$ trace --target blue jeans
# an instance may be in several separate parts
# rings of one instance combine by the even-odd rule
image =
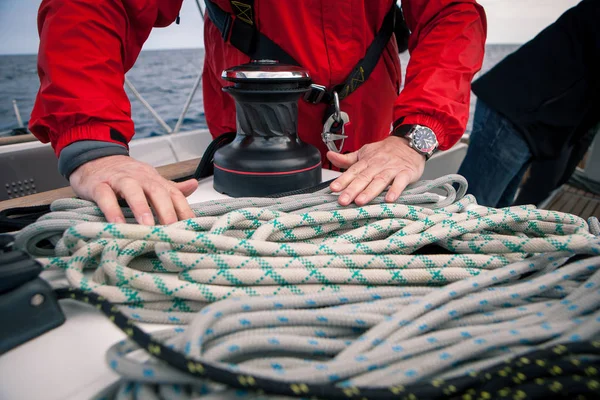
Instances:
[[[478,203],[485,206],[502,208],[512,205],[518,188],[531,159],[531,154],[527,144],[511,122],[496,112],[478,99],[467,154],[458,172],[468,180],[468,193],[474,195]]]

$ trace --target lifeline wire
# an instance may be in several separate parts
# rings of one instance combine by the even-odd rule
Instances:
[[[372,205],[358,208],[341,208],[329,191],[277,199],[239,199],[195,205],[196,218],[165,227],[105,224],[100,210],[90,203],[70,200],[53,203],[54,211],[19,233],[14,245],[38,256],[46,267],[64,270],[71,286],[122,305],[111,308],[113,320],[125,321],[119,311],[137,320],[182,325],[157,334],[157,341],[135,340],[155,356],[171,355],[170,365],[200,377],[239,387],[254,389],[268,387],[270,392],[298,396],[306,395],[386,398],[400,387],[442,375],[453,377],[478,372],[543,345],[594,340],[598,335],[600,323],[600,256],[597,220],[586,221],[572,215],[526,207],[498,209],[478,207],[471,196],[463,197],[467,185],[463,178],[455,175],[411,186],[396,204],[385,204],[380,196]],[[124,342],[109,351],[110,366],[135,381],[187,384],[221,395],[225,390],[151,360],[141,365],[132,365],[126,355],[136,348]],[[186,398],[161,385],[163,398]],[[575,254],[597,257],[568,261]],[[126,333],[136,339],[136,331],[131,324]],[[442,189],[444,199],[430,191]],[[433,250],[441,254],[414,254]],[[132,213],[125,208],[125,214],[131,221]],[[228,370],[227,379],[218,377]]]

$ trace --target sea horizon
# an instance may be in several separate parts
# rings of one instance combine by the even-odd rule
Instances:
[[[174,127],[193,84],[202,66],[204,58],[204,47],[161,50],[151,49],[143,50],[133,68],[127,73],[127,77],[170,127]],[[37,54],[0,55],[0,95],[0,132],[8,131],[17,127],[17,121],[13,108],[12,99],[16,100],[24,123],[28,121],[39,85],[36,62]],[[132,116],[136,129],[135,138],[156,136],[167,134],[146,108],[126,89],[132,105]],[[199,89],[183,122],[182,130],[206,128],[201,90]],[[478,75],[486,71],[506,56],[518,48],[522,44],[488,44],[482,70]],[[404,76],[409,57],[406,52],[400,55],[403,75]],[[466,131],[470,131],[471,119]],[[471,99],[473,107],[475,99]]]

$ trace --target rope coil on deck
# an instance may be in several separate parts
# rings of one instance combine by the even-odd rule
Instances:
[[[566,345],[597,341],[600,333],[600,255],[569,262],[570,253],[554,253],[534,257],[440,288],[435,288],[427,295],[415,295],[407,291],[401,297],[395,290],[380,288],[371,293],[231,298],[205,307],[187,327],[177,327],[153,333],[157,342],[188,357],[187,374],[150,359],[130,359],[129,355],[140,351],[133,342],[123,341],[112,347],[106,356],[109,364],[125,381],[111,389],[116,393],[133,396],[132,388],[138,389],[137,399],[159,391],[163,398],[189,399],[191,388],[201,393],[210,393],[206,398],[243,397],[238,393],[211,383],[205,379],[224,381],[223,372],[207,374],[215,366],[237,377],[239,387],[250,389],[269,389],[277,393],[308,396],[319,393],[325,398],[387,398],[428,393],[423,398],[441,398],[477,389],[494,382],[486,372],[510,360],[523,360],[514,368],[497,370],[496,380],[510,375],[513,380],[498,386],[492,398],[500,397],[498,393],[516,394],[520,383],[533,379],[522,373],[533,363],[542,370],[537,372],[550,379],[535,383],[534,392],[562,396],[575,393],[566,384],[573,377],[566,369],[530,356],[531,352],[540,349],[561,349]],[[588,384],[587,393],[600,393],[597,378],[600,342],[571,360],[576,373],[589,372],[571,384]],[[149,353],[159,358],[162,350],[156,344],[145,347]],[[600,250],[599,241],[591,252],[597,254]],[[265,398],[249,392],[247,398]]]
[[[198,217],[168,226],[149,227],[130,224],[105,224],[99,210],[89,202],[65,200],[52,205],[54,211],[22,231],[16,238],[16,245],[37,256],[56,254],[40,260],[45,266],[63,268],[71,286],[102,295],[113,302],[169,311],[197,311],[202,304],[234,296],[300,294],[365,290],[378,286],[441,285],[478,275],[483,270],[497,268],[535,253],[585,248],[592,236],[585,221],[572,215],[526,207],[518,207],[502,210],[480,207],[472,209],[475,202],[471,196],[463,197],[467,185],[461,176],[449,176],[435,181],[421,183],[409,189],[397,204],[386,204],[379,198],[371,205],[358,208],[342,208],[337,204],[335,196],[326,190],[316,194],[294,196],[282,199],[239,199],[202,204],[195,207]],[[429,245],[440,246],[452,254],[412,254]],[[43,238],[56,242],[55,250],[40,249],[37,245]],[[446,192],[446,200],[427,191],[438,188]],[[96,269],[91,279],[82,272],[88,269]],[[453,182],[460,185],[457,193],[452,186]]]
[[[327,189],[313,194],[274,199],[237,199],[194,205],[197,217],[168,226],[147,227],[128,224],[107,224],[95,205],[78,199],[53,203],[53,212],[19,233],[14,244],[37,256],[46,267],[64,269],[70,286],[99,295],[119,305],[118,309],[135,320],[182,325],[158,334],[158,341],[196,361],[210,363],[244,378],[248,388],[263,380],[282,383],[280,394],[313,395],[321,384],[360,392],[409,384],[439,376],[444,369],[455,366],[447,376],[459,376],[489,368],[540,345],[594,340],[600,331],[600,273],[600,243],[597,234],[597,220],[586,221],[572,215],[526,207],[499,209],[479,207],[471,196],[464,196],[467,182],[455,175],[411,186],[396,204],[386,204],[381,196],[366,207],[342,208]],[[109,351],[110,366],[131,379],[205,386],[201,381],[154,362],[132,365],[124,357],[136,347],[124,342]],[[597,256],[576,261],[568,261],[575,254]],[[433,247],[440,254],[417,254]],[[167,398],[178,398],[172,386]],[[43,248],[44,241],[55,245],[54,249]],[[222,388],[204,387],[223,395]],[[443,190],[445,199],[430,191]],[[132,222],[131,211],[124,209],[125,216]]]

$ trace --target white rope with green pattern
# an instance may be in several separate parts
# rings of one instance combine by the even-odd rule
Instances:
[[[583,248],[593,237],[585,220],[572,215],[526,207],[516,207],[499,210],[477,206],[472,196],[464,196],[467,182],[459,175],[451,175],[432,181],[423,181],[410,187],[394,205],[383,202],[383,195],[364,207],[340,207],[335,196],[326,189],[316,193],[277,199],[262,198],[207,202],[193,206],[197,217],[168,226],[149,227],[132,224],[106,224],[98,208],[92,203],[80,200],[59,200],[52,205],[52,212],[18,233],[15,245],[36,256],[45,267],[63,269],[71,286],[102,295],[111,302],[128,305],[127,313],[144,321],[184,323],[205,304],[230,297],[369,291],[382,286],[438,286],[475,276],[486,270],[492,270],[533,254]],[[435,244],[452,254],[412,254],[426,246]],[[55,243],[55,250],[38,246],[44,240]],[[127,218],[132,219],[131,210],[123,209]],[[432,190],[443,191],[443,198]],[[94,270],[91,277],[85,270]]]

